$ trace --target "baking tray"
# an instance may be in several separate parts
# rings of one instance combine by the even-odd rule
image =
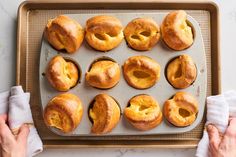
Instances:
[[[199,23],[201,29],[205,47],[207,66],[207,95],[219,94],[221,90],[220,83],[220,69],[219,34],[219,11],[217,5],[210,1],[172,1],[164,2],[160,0],[140,0],[130,1],[124,0],[116,1],[92,1],[88,0],[85,2],[69,0],[70,1],[51,1],[49,2],[40,0],[42,1],[26,1],[21,4],[18,11],[18,25],[17,48],[17,60],[16,83],[18,85],[22,85],[25,90],[31,93],[31,107],[35,124],[42,139],[45,146],[50,147],[64,148],[79,147],[163,147],[168,148],[172,147],[177,148],[195,147],[201,137],[204,126],[204,120],[194,129],[186,133],[166,135],[124,136],[109,136],[89,137],[85,136],[81,137],[67,137],[59,136],[51,132],[44,124],[40,107],[39,86],[39,82],[38,73],[40,50],[42,33],[46,23],[46,20],[59,14],[72,14],[79,13],[82,11],[89,10],[92,12],[94,9],[109,13],[115,11],[120,12],[126,10],[133,10],[137,12],[144,10],[147,12],[169,12],[170,10],[183,9]]]
[[[187,19],[191,26],[194,33],[194,42],[191,47],[182,51],[175,51],[167,47],[161,39],[151,50],[142,52],[134,50],[127,46],[127,45],[124,39],[118,47],[107,52],[100,52],[93,49],[84,41],[79,49],[73,54],[63,53],[54,49],[43,37],[42,41],[39,71],[40,92],[42,109],[45,109],[46,105],[52,98],[61,93],[52,88],[45,76],[47,66],[51,59],[58,54],[79,64],[82,76],[79,83],[75,87],[68,91],[68,93],[72,93],[80,97],[83,105],[84,111],[81,122],[77,128],[73,132],[65,134],[53,127],[49,128],[55,133],[64,136],[100,136],[90,133],[92,125],[87,113],[91,102],[97,94],[104,93],[111,95],[119,104],[122,112],[127,105],[129,100],[136,95],[145,94],[150,95],[156,99],[162,109],[165,101],[174,95],[177,91],[185,91],[192,94],[198,101],[199,109],[196,120],[190,126],[184,127],[177,127],[171,124],[164,119],[159,126],[147,131],[141,131],[136,129],[127,121],[123,115],[121,115],[121,119],[115,128],[109,133],[102,135],[104,136],[119,135],[145,135],[168,134],[175,134],[189,131],[196,127],[201,121],[204,114],[207,82],[206,81],[207,74],[206,65],[206,56],[201,31],[198,23],[195,19],[188,15]],[[96,60],[100,58],[109,57],[118,63],[120,68],[129,57],[143,55],[150,57],[159,63],[161,68],[160,78],[156,84],[150,88],[144,90],[140,90],[133,88],[127,84],[122,73],[119,83],[114,87],[108,90],[93,88],[87,84],[85,78],[85,74],[88,70],[91,64]],[[197,77],[193,84],[189,87],[181,90],[173,88],[168,82],[165,76],[165,68],[170,61],[182,54],[187,54],[191,56],[197,68]],[[106,13],[106,15],[110,15],[116,17],[120,20],[124,27],[133,19],[141,17],[150,17],[160,25],[167,14],[155,12],[147,13],[144,11],[139,11],[139,13],[133,13],[133,11],[126,11],[126,13]],[[86,21],[90,18],[101,14],[99,10],[93,10],[93,12],[99,11],[96,13],[91,13],[87,11],[84,11],[79,14],[64,14],[77,21],[85,28]]]

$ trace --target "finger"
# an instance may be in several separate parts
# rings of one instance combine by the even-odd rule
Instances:
[[[2,114],[1,116],[0,114],[0,123],[6,123],[7,117],[7,115],[6,114]]]
[[[229,122],[229,125],[225,132],[225,134],[220,145],[220,147],[224,149],[227,148],[229,150],[233,150],[236,144],[236,127],[235,129],[236,125],[236,118],[232,118]]]
[[[23,144],[26,144],[27,142],[27,140],[29,132],[29,128],[27,124],[24,124],[20,127],[19,132],[19,133],[17,137],[17,141]]]
[[[14,136],[9,128],[6,124],[7,123],[3,122],[2,118],[0,121],[0,142],[3,143],[7,142],[8,141],[14,141]]]
[[[7,114],[4,114],[0,115],[0,130],[1,128],[1,127],[5,127],[7,118]],[[0,144],[1,142],[1,138],[0,139]],[[1,132],[0,135],[1,136]]]
[[[221,140],[219,131],[218,130],[216,127],[210,124],[210,125],[207,126],[207,130],[209,137],[210,147],[213,147],[213,149],[217,150],[219,146]]]
[[[235,137],[236,139],[236,118],[232,118],[229,122],[229,125],[227,129],[226,128],[225,136],[231,137]]]
[[[3,129],[1,129],[5,123],[4,115],[0,115],[0,131]],[[0,138],[2,134],[1,133],[3,132],[0,132]],[[1,142],[1,137],[0,139],[0,144]]]

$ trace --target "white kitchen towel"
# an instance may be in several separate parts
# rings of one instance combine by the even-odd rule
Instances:
[[[11,88],[10,92],[5,92],[0,94],[0,101],[1,102],[4,100],[5,103],[0,103],[1,109],[5,106],[5,111],[8,115],[8,120],[9,126],[13,133],[17,133],[19,128],[23,124],[29,124],[30,128],[30,132],[28,137],[27,146],[27,157],[31,157],[43,151],[43,145],[35,127],[34,128],[33,121],[31,111],[29,103],[30,99],[30,94],[28,93],[24,93],[24,92],[21,86],[16,86]],[[1,99],[1,98],[6,98],[2,100]],[[9,94],[7,97],[7,93]],[[5,100],[9,99],[8,100],[8,101]]]
[[[9,106],[8,102],[10,94],[10,92],[8,91],[6,92],[4,92],[0,93],[0,115],[5,114],[9,113],[8,112],[8,104]]]
[[[212,124],[216,126],[223,135],[228,125],[229,117],[236,117],[236,92],[234,91],[229,91],[221,95],[211,96],[207,98],[207,118],[206,127],[208,124]],[[206,130],[204,130],[203,136],[201,140],[198,145],[198,147],[196,153],[196,157],[210,157],[210,155],[208,152],[209,143],[209,139],[208,134]]]

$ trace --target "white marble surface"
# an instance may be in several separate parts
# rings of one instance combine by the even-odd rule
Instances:
[[[1,18],[0,31],[0,91],[8,90],[15,82],[15,68],[16,46],[16,25],[17,17],[16,19],[18,5],[23,1],[21,0],[0,0],[0,20]],[[221,12],[221,50],[222,72],[222,87],[223,91],[232,89],[236,89],[236,72],[233,68],[236,67],[236,62],[233,60],[236,59],[236,40],[234,39],[236,36],[236,0],[216,0],[219,4]],[[174,157],[190,157],[195,155],[195,149],[131,149],[97,148],[83,148],[79,149],[62,150],[58,149],[47,149],[37,157],[54,157],[52,156],[60,157],[69,156],[73,157],[77,156],[84,157],[96,156],[111,157],[139,157],[148,156],[152,157],[157,156]]]

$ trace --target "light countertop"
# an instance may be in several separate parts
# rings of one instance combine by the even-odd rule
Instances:
[[[8,89],[15,84],[16,46],[16,33],[17,13],[17,9],[22,0],[0,0],[0,17],[1,21],[0,28],[0,81],[0,92]],[[236,40],[234,39],[236,36],[236,0],[223,0],[225,1],[216,0],[220,6],[221,16],[221,46],[222,78],[222,88],[223,92],[232,89],[236,89],[236,72],[234,68],[236,67],[236,61],[234,61],[236,58]],[[96,156],[111,157],[141,157],[145,156],[150,157],[154,157],[158,156],[163,157],[190,157],[195,155],[195,149],[155,149],[147,148],[143,149],[107,148],[82,148],[80,149],[62,149],[64,150],[56,149],[48,149],[46,150],[37,157],[60,157],[64,156],[77,157],[75,156],[84,157]]]

